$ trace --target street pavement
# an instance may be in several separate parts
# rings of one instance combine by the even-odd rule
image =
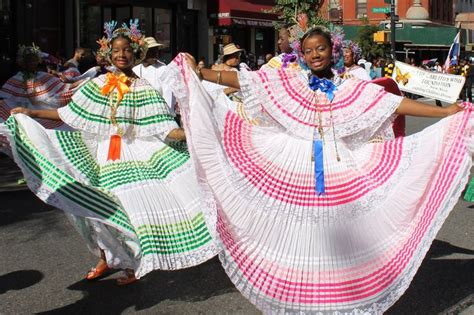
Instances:
[[[236,290],[225,274],[216,258],[197,267],[171,272],[155,271],[134,284],[119,288],[115,283],[116,273],[96,282],[88,282],[83,279],[87,270],[97,261],[89,252],[81,239],[62,212],[44,204],[27,190],[17,191],[8,190],[0,193],[0,314],[119,314],[260,314],[257,310]],[[474,314],[474,206],[460,199],[455,208],[444,224],[409,288],[397,303],[386,314]],[[418,118],[408,118],[407,129],[410,134],[434,122],[434,119]],[[5,169],[14,174],[14,168],[7,162],[1,162],[0,167],[0,183]]]

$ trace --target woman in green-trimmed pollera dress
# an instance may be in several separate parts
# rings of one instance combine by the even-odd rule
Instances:
[[[72,215],[87,231],[86,236],[95,247],[95,252],[102,257],[98,264],[86,275],[89,280],[99,277],[110,268],[126,269],[126,276],[118,279],[118,284],[129,284],[154,269],[173,270],[197,265],[216,255],[217,249],[214,243],[215,209],[212,197],[206,199],[206,193],[199,191],[193,165],[183,143],[185,136],[173,119],[165,102],[159,93],[150,86],[148,82],[135,76],[132,68],[147,50],[136,21],[131,21],[130,27],[125,25],[115,30],[116,22],[106,23],[106,37],[100,41],[103,50],[108,54],[117,71],[91,80],[78,91],[67,106],[56,110],[37,110],[18,108],[12,110],[12,116],[2,127],[11,144],[15,159],[22,169],[31,190],[44,201],[59,208]],[[46,130],[28,116],[39,118],[61,120],[78,131],[73,132]]]

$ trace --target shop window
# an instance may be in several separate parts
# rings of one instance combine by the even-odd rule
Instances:
[[[103,21],[107,22],[112,20],[112,8],[110,7],[104,7],[103,10]]]
[[[356,0],[356,17],[358,18],[362,18],[367,16],[367,0]]]
[[[80,24],[80,40],[81,46],[95,50],[99,48],[96,41],[100,34],[102,34],[101,11],[100,6],[92,6],[82,2],[80,13],[81,14],[80,21],[83,21]]]
[[[152,26],[153,28],[152,21],[152,8],[142,7],[133,7],[133,18],[138,18],[139,20],[140,29],[145,32],[145,36],[153,36],[152,31]]]
[[[0,1],[0,36],[3,40],[3,45],[0,45],[0,81],[1,85],[5,81],[12,75],[14,62],[14,58],[12,58],[15,54],[16,47],[14,45],[14,40],[15,34],[12,34],[13,30],[11,23],[11,19],[10,0]]]
[[[171,50],[171,37],[172,15],[172,11],[168,9],[155,8],[154,11],[154,35],[153,35],[158,42],[164,45],[161,50],[161,58],[166,62],[170,61],[172,57]]]
[[[129,6],[124,6],[126,7],[116,7],[115,10],[115,19],[118,23],[118,25],[121,25],[123,23],[127,23],[128,25],[131,18],[132,18],[131,14],[130,10],[131,11]]]

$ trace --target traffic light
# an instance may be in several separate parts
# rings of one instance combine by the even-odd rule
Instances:
[[[386,43],[387,41],[387,33],[383,31],[378,31],[373,34],[373,38],[374,42],[379,43]]]

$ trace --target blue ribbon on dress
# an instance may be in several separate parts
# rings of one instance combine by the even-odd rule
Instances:
[[[323,145],[321,140],[316,140],[316,138],[313,142],[314,169],[315,181],[315,186],[316,192],[320,195],[325,193],[324,172],[324,164],[323,149]]]
[[[313,155],[314,165],[315,187],[316,192],[320,195],[325,193],[324,172],[324,162],[323,145],[322,140],[318,139],[313,139]],[[309,87],[314,91],[320,90],[325,93],[328,99],[332,101],[334,97],[334,92],[336,88],[335,84],[331,81],[326,79],[320,79],[312,74],[309,81]]]
[[[286,68],[287,67],[289,63],[295,62],[297,59],[297,55],[292,53],[285,53],[282,58],[282,63],[283,61],[282,68]]]
[[[325,93],[327,97],[330,101],[332,101],[334,97],[334,93],[336,89],[336,85],[331,81],[327,79],[320,79],[313,75],[310,78],[309,83],[309,87],[314,91],[321,90],[321,92]]]

